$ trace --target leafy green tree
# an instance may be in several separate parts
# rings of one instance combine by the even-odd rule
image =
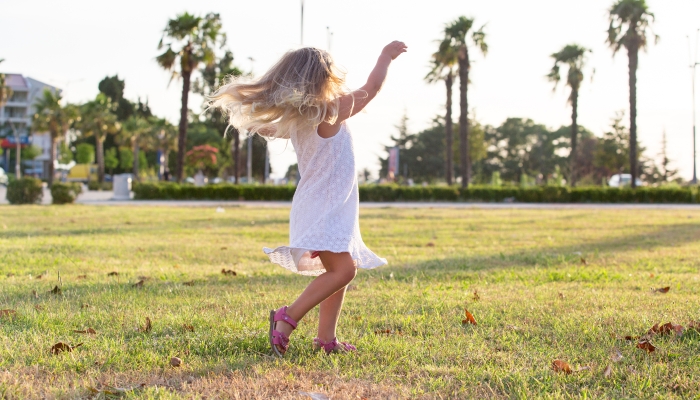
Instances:
[[[159,45],[159,49],[165,48],[164,52],[156,58],[159,65],[166,70],[173,72],[171,80],[181,76],[183,81],[178,142],[178,155],[176,171],[177,181],[182,181],[185,154],[188,116],[188,97],[190,90],[192,74],[200,64],[211,65],[215,63],[216,59],[215,50],[225,45],[226,37],[222,30],[222,26],[219,14],[210,13],[203,17],[195,16],[188,13],[184,13],[168,21]]]
[[[119,161],[120,159],[119,165],[121,169],[126,170],[132,169],[134,164],[134,157],[133,152],[130,148],[124,147],[119,147]]]
[[[595,155],[594,164],[599,170],[598,174],[607,178],[615,174],[629,172],[628,166],[630,147],[630,130],[623,124],[624,111],[620,111],[616,115],[612,122],[610,130],[604,133],[603,137],[599,140]]]
[[[561,65],[566,65],[568,69],[566,76],[566,85],[570,87],[571,92],[568,101],[572,105],[571,144],[570,163],[569,182],[572,187],[576,185],[577,174],[576,163],[578,124],[577,120],[578,114],[578,102],[579,90],[584,77],[584,70],[586,61],[586,55],[590,50],[575,44],[568,44],[558,52],[551,55],[554,60],[554,65],[547,76],[554,84],[555,91],[558,84],[561,80]]]
[[[454,79],[455,67],[458,62],[457,52],[450,39],[443,39],[439,45],[438,51],[432,55],[432,62],[431,71],[427,74],[425,78],[428,82],[432,83],[443,80],[446,87],[446,108],[444,124],[445,134],[445,178],[448,185],[452,185],[453,181],[453,132],[452,109],[452,90]]]
[[[106,95],[101,93],[96,96],[95,100],[85,103],[81,108],[81,117],[76,126],[81,132],[84,137],[94,136],[97,150],[96,155],[98,167],[98,180],[100,183],[104,182],[105,167],[104,158],[104,143],[108,135],[113,135],[118,133],[122,126],[118,121],[115,112],[118,106]]]
[[[135,105],[128,100],[124,98],[125,81],[118,78],[118,75],[105,77],[102,81],[99,82],[98,87],[99,91],[107,96],[115,106],[113,111],[119,121],[126,121],[135,111]]]
[[[132,160],[132,171],[135,180],[139,181],[141,168],[139,168],[140,159],[139,156],[141,147],[148,147],[148,133],[153,131],[148,119],[137,115],[133,115],[123,123],[121,136],[123,143],[129,142],[133,153]]]
[[[106,169],[109,169],[111,175],[115,174],[113,170],[119,166],[119,160],[117,156],[117,149],[114,147],[106,150],[105,153],[105,158],[104,160]]]
[[[460,158],[462,181],[462,187],[468,187],[471,176],[471,163],[469,159],[469,136],[468,103],[467,91],[469,80],[470,63],[469,46],[472,43],[485,56],[489,48],[486,42],[486,35],[483,30],[483,26],[476,31],[472,29],[474,20],[461,16],[445,27],[445,39],[449,42],[449,46],[456,50],[458,60],[460,83],[460,115],[459,120],[460,154]],[[471,32],[471,39],[468,38]]]
[[[95,147],[90,144],[86,143],[81,143],[76,146],[76,162],[79,164],[92,164],[95,160]]]
[[[230,137],[230,150],[232,159],[234,182],[237,183],[240,175],[240,132],[234,128],[230,127],[220,108],[209,108],[207,97],[214,93],[218,87],[224,83],[226,78],[231,76],[235,77],[243,75],[243,71],[233,64],[234,59],[232,51],[226,50],[223,56],[216,63],[205,65],[200,68],[201,78],[196,80],[193,85],[193,92],[200,94],[204,97],[203,114],[204,119],[202,122],[224,135]]]
[[[650,12],[645,0],[617,0],[609,10],[609,24],[607,42],[611,48],[614,56],[623,46],[627,50],[628,56],[629,85],[630,121],[630,132],[629,151],[630,169],[632,177],[631,182],[632,188],[636,188],[636,179],[638,175],[638,163],[639,153],[637,147],[637,126],[636,122],[637,112],[636,104],[637,98],[637,84],[638,54],[640,49],[646,50],[649,39],[654,38],[656,42],[660,38],[651,31],[651,25],[654,20],[654,14]]]
[[[67,164],[74,160],[73,152],[72,152],[70,148],[65,142],[61,142],[58,149],[58,162],[62,164]]]
[[[546,183],[562,165],[565,158],[559,155],[562,148],[568,147],[567,141],[568,129],[553,132],[529,119],[509,118],[497,128],[490,127],[486,128],[485,138],[488,149],[487,157],[483,160],[483,168],[486,176],[499,171],[499,179],[512,182],[521,182],[524,175],[537,178]]]
[[[57,157],[57,149],[56,142],[60,138],[68,131],[79,116],[78,108],[72,105],[63,105],[61,94],[57,92],[55,93],[47,89],[45,89],[41,97],[39,97],[35,104],[35,114],[33,115],[32,132],[49,132],[50,136],[49,167],[48,184],[52,186],[55,174],[54,167],[54,161]]]

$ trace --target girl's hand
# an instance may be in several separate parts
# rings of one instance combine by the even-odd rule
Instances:
[[[401,54],[407,51],[407,47],[406,44],[400,41],[394,41],[387,45],[386,45],[382,51],[382,54],[389,56],[393,60],[397,58]]]

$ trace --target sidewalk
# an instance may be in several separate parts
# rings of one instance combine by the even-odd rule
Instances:
[[[415,208],[492,209],[580,209],[585,210],[608,209],[632,209],[647,210],[651,209],[664,210],[689,210],[700,211],[700,204],[614,204],[608,203],[604,204],[584,203],[493,203],[449,202],[360,202],[360,208],[402,208],[406,209]],[[226,201],[196,200],[111,200],[113,195],[112,191],[87,191],[78,196],[76,203],[85,205],[100,206],[130,206],[177,207],[242,207],[287,208],[291,207],[291,202],[285,201]],[[5,187],[0,185],[0,205],[7,205]],[[45,189],[42,204],[51,204],[50,190]]]

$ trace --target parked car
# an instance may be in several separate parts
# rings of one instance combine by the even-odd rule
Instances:
[[[8,183],[8,177],[5,172],[3,168],[0,167],[0,184],[5,185],[5,187]]]
[[[622,187],[631,185],[631,174],[615,174],[610,178],[608,182],[608,186],[613,187]],[[635,181],[637,186],[643,186],[643,182],[638,178],[637,177]]]

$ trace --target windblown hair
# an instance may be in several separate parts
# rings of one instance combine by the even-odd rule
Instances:
[[[345,73],[336,68],[329,53],[316,48],[309,47],[287,52],[270,70],[257,80],[249,81],[232,77],[211,96],[210,107],[220,107],[229,119],[229,124],[240,131],[248,131],[251,135],[256,133],[269,138],[289,138],[291,130],[315,130],[322,122],[335,123],[339,113],[339,98],[347,92],[345,85]]]

